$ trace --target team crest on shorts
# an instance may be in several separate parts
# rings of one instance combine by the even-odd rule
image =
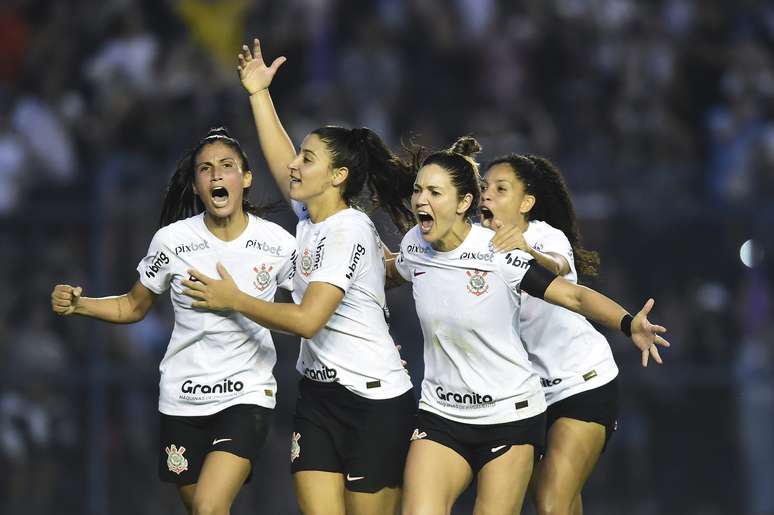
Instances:
[[[418,428],[415,428],[411,436],[410,441],[419,440],[424,438],[428,435],[427,434],[426,432],[420,432]]]
[[[290,455],[291,463],[295,461],[295,459],[299,458],[301,451],[300,444],[298,443],[301,437],[300,433],[292,432],[291,443]]]
[[[260,291],[264,291],[269,285],[271,281],[271,277],[270,273],[273,268],[271,265],[267,267],[265,263],[261,264],[261,268],[253,267],[253,271],[257,274],[255,279],[253,282],[254,286]]]
[[[183,455],[186,450],[183,446],[178,448],[173,444],[165,448],[167,455],[167,466],[170,471],[179,475],[180,474],[188,469],[188,460]]]
[[[304,250],[302,257],[301,255],[300,264],[301,271],[305,278],[309,276],[312,270],[313,262],[312,256],[311,256],[308,248]]]
[[[478,270],[465,271],[469,278],[467,289],[470,293],[476,296],[480,296],[488,291],[488,285],[486,277],[488,273]]]

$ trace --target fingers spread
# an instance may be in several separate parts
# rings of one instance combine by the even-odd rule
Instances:
[[[649,349],[648,351],[647,349],[642,351],[642,355],[641,362],[643,367],[647,367],[648,363],[649,355]]]
[[[649,353],[653,358],[655,362],[659,364],[663,364],[663,362],[660,356],[658,349],[656,345],[652,345],[649,349]]]

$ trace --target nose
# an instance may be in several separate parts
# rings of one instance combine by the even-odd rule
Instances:
[[[293,171],[298,170],[298,163],[300,162],[301,156],[299,153],[287,166],[289,170]]]

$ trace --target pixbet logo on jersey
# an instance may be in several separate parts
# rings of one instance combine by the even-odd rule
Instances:
[[[415,244],[411,244],[406,247],[406,253],[414,253],[423,254],[428,253],[428,254],[433,252],[433,249],[430,247],[425,247]]]
[[[304,368],[304,374],[311,379],[321,381],[333,380],[337,377],[337,373],[336,369],[323,366],[321,369]]]
[[[272,246],[265,242],[257,240],[248,240],[245,245],[245,248],[254,248],[275,256],[280,256],[282,250],[281,246]]]
[[[192,252],[206,249],[210,248],[207,240],[203,240],[200,242],[193,242],[186,244],[181,244],[175,247],[175,255],[179,255],[188,252]]]
[[[157,272],[158,273],[165,265],[169,264],[170,260],[162,250],[153,256],[151,263],[145,271],[145,275],[149,278],[154,278]]]
[[[448,392],[444,390],[443,386],[439,386],[434,390],[439,399],[448,403],[453,403],[474,406],[486,404],[492,404],[494,401],[492,396],[487,394],[483,396],[474,392],[466,393]]]
[[[182,384],[181,391],[188,394],[203,394],[230,393],[239,392],[244,388],[244,384],[240,381],[232,381],[229,379],[225,379],[221,382],[211,385],[194,383],[192,380],[188,379]]]
[[[493,253],[485,253],[481,252],[465,251],[467,252],[462,252],[459,259],[462,260],[478,260],[491,262],[493,259]]]

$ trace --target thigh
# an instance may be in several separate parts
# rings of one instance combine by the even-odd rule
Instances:
[[[273,410],[256,405],[236,405],[225,409],[214,416],[209,430],[208,452],[223,452],[248,460],[250,464],[255,463],[264,444],[273,419]],[[251,467],[245,481],[249,481],[252,475]]]
[[[293,484],[300,511],[304,515],[345,515],[344,486],[344,477],[341,473],[310,470],[304,470],[293,473]]]
[[[473,471],[467,460],[454,450],[440,443],[426,439],[412,440],[408,454],[404,476],[403,499],[403,515],[448,515],[454,503],[459,496],[469,485],[473,477]]]
[[[196,483],[210,444],[206,423],[207,417],[185,417],[160,414],[160,427],[158,453],[158,474],[162,481],[179,485],[192,485]]]
[[[394,492],[385,491],[382,495],[374,497],[372,502],[375,510],[378,505],[377,498],[383,498],[387,501],[395,498],[402,483],[404,468],[412,431],[416,421],[416,407],[413,391],[410,390],[397,398],[363,402],[364,409],[353,412],[347,421],[349,428],[341,453],[344,457],[344,471],[347,491],[368,494],[375,494],[386,489]],[[354,496],[359,499],[368,500],[363,496]]]
[[[514,513],[520,513],[524,497],[533,468],[535,454],[533,445],[512,445],[505,453],[490,461],[484,465],[478,474],[477,492],[474,513],[476,515],[510,515]]]
[[[400,487],[385,487],[374,493],[367,493],[352,491],[348,489],[344,491],[346,510],[347,515],[397,515],[399,512],[402,492]]]
[[[196,511],[207,513],[227,513],[230,507],[251,471],[251,465],[250,460],[235,455],[229,452],[213,451],[208,454],[202,467],[193,497],[193,506]]]
[[[534,492],[539,508],[548,504],[568,509],[580,493],[585,482],[598,461],[604,447],[606,435],[605,427],[595,422],[588,422],[565,417],[561,417],[551,425],[548,435],[546,452],[536,468],[534,483]]]
[[[185,507],[186,511],[189,515],[193,513],[193,499],[195,492],[196,486],[194,483],[189,485],[182,485],[178,487],[178,493],[181,500]]]

